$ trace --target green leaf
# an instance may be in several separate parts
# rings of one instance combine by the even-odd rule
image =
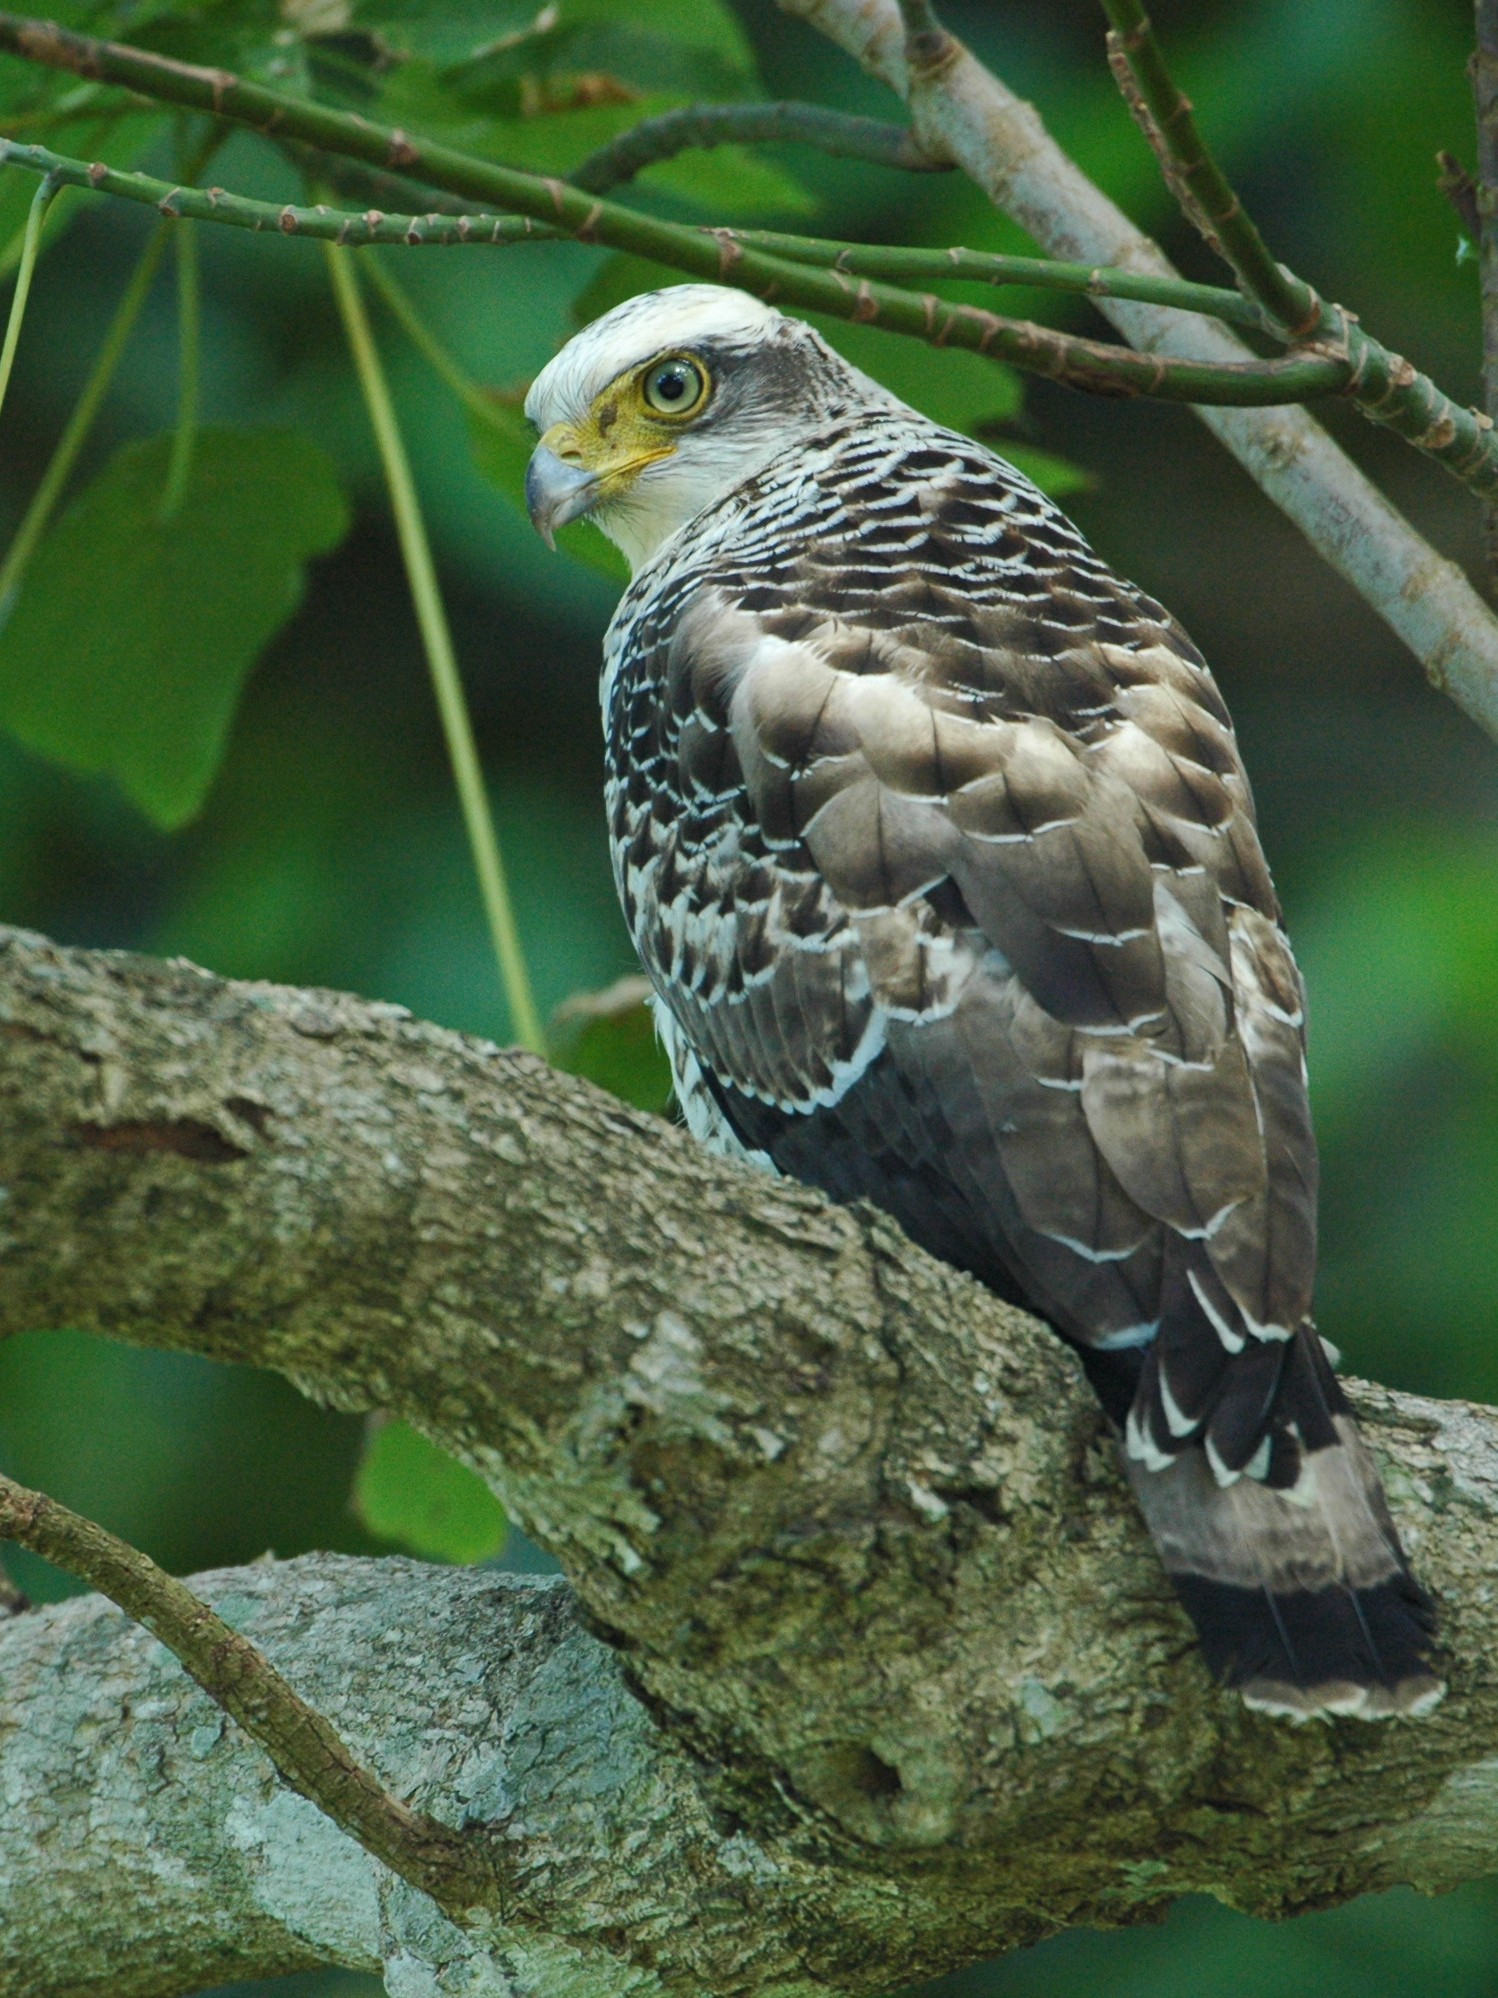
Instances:
[[[814,213],[818,204],[804,186],[784,167],[743,146],[727,144],[718,147],[689,149],[672,159],[643,170],[635,183],[643,188],[656,188],[699,211],[725,221],[768,216],[805,217]]]
[[[534,431],[518,409],[495,397],[490,413],[483,416],[471,411],[468,418],[473,457],[479,472],[521,511],[525,510],[524,486],[526,469],[536,441]],[[629,569],[623,556],[592,522],[580,521],[562,530],[556,539],[559,550],[616,581],[628,581]]]
[[[672,1075],[648,1004],[649,982],[639,974],[624,976],[603,991],[575,994],[558,1009],[551,1026],[548,1050],[555,1065],[566,1072],[583,1077],[639,1109],[663,1115],[669,1107],[672,1093]]]
[[[458,1564],[479,1562],[499,1553],[509,1530],[503,1508],[477,1475],[402,1422],[392,1420],[371,1427],[355,1480],[353,1503],[357,1515],[372,1534],[398,1544],[423,1557]]]
[[[1090,489],[1094,483],[1092,475],[1083,468],[1055,454],[1001,436],[989,437],[985,435],[984,439],[996,453],[1020,470],[1051,498],[1058,500],[1078,491]]]
[[[30,748],[82,773],[110,773],[143,811],[165,830],[181,825],[199,810],[218,766],[243,682],[256,658],[301,602],[305,561],[334,547],[348,530],[348,512],[329,459],[310,441],[290,431],[205,429],[196,438],[185,498],[172,521],[158,518],[172,444],[169,434],[124,446],[68,509],[38,549],[0,640],[0,722]]]

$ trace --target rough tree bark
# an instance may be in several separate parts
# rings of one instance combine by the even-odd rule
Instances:
[[[1424,1724],[1294,1728],[1250,1714],[1210,1684],[1138,1522],[1098,1414],[1069,1356],[1046,1330],[916,1250],[884,1219],[701,1154],[685,1136],[521,1056],[347,997],[223,982],[197,970],[0,934],[0,1334],[60,1323],[276,1368],[326,1402],[400,1412],[476,1467],[569,1573],[571,1593],[396,1563],[300,1563],[213,1577],[211,1591],[394,1789],[453,1824],[468,1812],[503,1822],[522,1863],[504,1930],[464,1941],[270,1777],[158,1647],[93,1601],[0,1623],[0,1993],[164,1992],[309,1961],[394,1962],[393,1991],[877,1990],[1081,1923],[1141,1920],[1179,1893],[1205,1890],[1258,1913],[1291,1912],[1404,1880],[1438,1890],[1489,1868],[1498,1805],[1498,1413],[1357,1388],[1402,1529],[1443,1606],[1451,1696]],[[524,1686],[552,1671],[544,1727]]]

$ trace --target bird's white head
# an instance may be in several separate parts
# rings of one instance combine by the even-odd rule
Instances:
[[[594,518],[637,570],[676,530],[759,472],[778,453],[804,437],[807,424],[835,414],[866,381],[835,356],[812,328],[741,292],[713,285],[687,284],[631,298],[578,333],[537,377],[526,400],[525,414],[542,434],[527,475],[527,501],[534,524],[549,542],[560,525],[586,514]]]

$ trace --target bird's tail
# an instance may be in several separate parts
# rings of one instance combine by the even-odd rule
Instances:
[[[1211,1417],[1185,1436],[1171,1395],[1161,1395],[1158,1361],[1147,1352],[1128,1421],[1130,1478],[1175,1588],[1196,1629],[1209,1668],[1253,1707],[1299,1719],[1336,1714],[1375,1718],[1426,1713],[1446,1690],[1428,1664],[1436,1622],[1431,1599],[1411,1573],[1373,1463],[1315,1331],[1309,1326],[1267,1351],[1250,1346],[1232,1365]]]

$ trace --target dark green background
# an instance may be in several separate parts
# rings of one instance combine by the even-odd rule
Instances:
[[[1410,1388],[1498,1402],[1498,809],[1498,756],[1184,411],[1093,401],[1033,383],[1005,434],[1071,460],[1089,480],[1067,503],[1105,554],[1172,605],[1213,661],[1236,717],[1312,1006],[1312,1078],[1324,1163],[1322,1325],[1353,1367]],[[205,419],[296,425],[331,452],[359,509],[353,536],[316,570],[304,608],[251,676],[223,769],[196,824],[170,839],[152,830],[106,782],[71,778],[0,737],[0,917],[72,942],[184,953],[223,973],[344,986],[492,1036],[507,1030],[367,427],[352,387],[316,247],[206,230]],[[1237,6],[1161,5],[1156,14],[1205,126],[1280,254],[1465,400],[1477,397],[1477,285],[1434,177],[1438,146],[1471,157],[1467,9],[1448,0],[1247,0]],[[611,593],[599,577],[547,553],[473,468],[461,413],[384,321],[380,330],[416,459],[542,1007],[630,968],[631,952],[612,899],[600,809],[595,660]],[[313,1409],[280,1381],[41,1328],[0,1348],[0,1465],[106,1521],[178,1571],[310,1547],[371,1548],[347,1506],[359,1425]],[[1190,1904],[1160,1929],[1070,1937],[952,1981],[964,1993],[1436,1994],[1498,1993],[1498,1898],[1476,1885],[1439,1904],[1398,1893],[1277,1928]],[[1080,0],[1009,1],[947,12],[1120,201],[1165,237],[1192,274],[1215,275],[1172,213],[1105,73],[1098,10]],[[143,237],[139,213],[97,203],[42,264],[0,445],[0,528],[20,517]],[[603,253],[567,247],[386,254],[478,379],[505,387],[533,373],[569,329],[569,301],[604,263]],[[956,177],[915,181],[784,151],[779,162],[817,192],[800,225],[830,235],[1024,247]],[[1476,565],[1477,510],[1455,484],[1390,437],[1335,409],[1331,426],[1437,545]],[[758,0],[742,0],[767,89],[888,115],[892,104],[839,54]],[[172,290],[164,275],[128,357],[87,471],[116,443],[170,426],[176,389]],[[215,165],[225,184],[290,194],[286,170],[241,139]],[[277,1987],[301,1998],[368,1987],[327,1977]],[[65,1586],[34,1562],[16,1562],[39,1596]]]

